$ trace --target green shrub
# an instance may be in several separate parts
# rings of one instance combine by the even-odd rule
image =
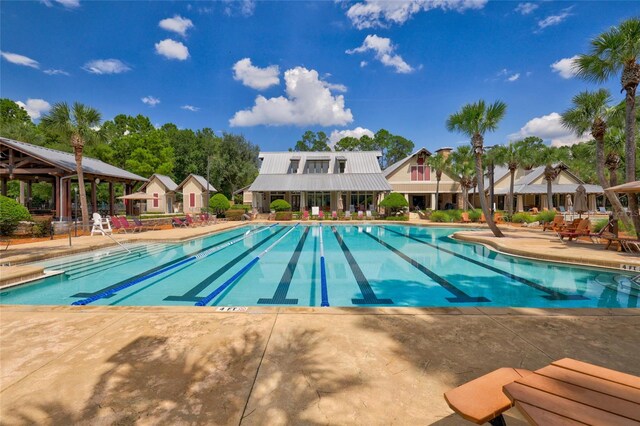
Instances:
[[[288,221],[292,220],[293,216],[292,212],[288,211],[277,211],[275,214],[275,220],[280,221]]]
[[[392,192],[387,196],[380,202],[380,206],[385,208],[386,213],[389,214],[389,213],[393,214],[400,210],[401,210],[409,205],[403,194]]]
[[[389,216],[385,217],[385,220],[390,221],[407,221],[409,220],[409,216],[405,215],[400,215],[402,216]]]
[[[26,208],[12,199],[4,196],[0,195],[0,235],[6,235],[4,236],[12,235],[17,228],[20,221],[26,221],[31,220],[31,216]]]
[[[531,223],[535,221],[535,218],[530,214],[526,212],[522,212],[518,213],[515,213],[512,217],[512,222],[515,223]]]
[[[601,219],[597,221],[596,221],[594,225],[594,232],[600,232],[608,223],[609,222],[608,219]]]
[[[451,220],[450,216],[444,211],[433,211],[430,216],[430,220],[434,222],[450,222]]]
[[[222,193],[218,193],[211,197],[209,201],[209,207],[214,214],[220,215],[230,208],[230,203],[226,196]]]
[[[249,212],[251,212],[253,210],[253,206],[252,205],[238,204],[234,204],[230,207],[233,209],[237,209],[238,210],[242,209],[245,210],[245,209]]]
[[[244,209],[229,209],[224,213],[224,217],[228,220],[236,221],[237,220],[242,220],[242,215],[246,214]]]
[[[273,201],[270,205],[270,209],[276,211],[276,212],[289,211],[291,210],[291,206],[286,200],[280,199],[278,199]]]
[[[51,219],[45,219],[43,220],[36,220],[32,229],[32,233],[34,237],[45,237],[51,235],[52,223]]]
[[[477,222],[480,220],[482,213],[482,211],[478,209],[474,209],[476,210],[469,210],[468,213],[469,219],[473,222]]]
[[[462,220],[462,210],[447,210],[445,211],[449,217],[451,222],[461,222]]]
[[[553,221],[556,214],[556,212],[551,210],[547,211],[544,211],[540,212],[535,216],[535,220],[541,222],[547,223]]]

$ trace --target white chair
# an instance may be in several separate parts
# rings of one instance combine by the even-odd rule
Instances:
[[[99,213],[95,212],[93,214],[93,223],[91,231],[91,237],[95,233],[99,233],[102,235],[111,234],[112,231],[109,220],[106,218],[103,219]]]
[[[372,218],[372,214],[371,210],[368,210],[367,209],[366,214],[367,219],[371,219]]]
[[[312,216],[319,216],[319,206],[312,206]]]

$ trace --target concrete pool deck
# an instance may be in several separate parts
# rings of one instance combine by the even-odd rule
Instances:
[[[640,309],[581,309],[571,310],[455,308],[439,309],[399,308],[250,308],[245,313],[218,313],[215,308],[147,307],[73,307],[1,306],[0,311],[0,414],[3,424],[228,424],[232,425],[337,424],[420,424],[453,425],[468,424],[449,410],[441,394],[447,390],[497,368],[507,366],[536,369],[566,356],[640,376]],[[516,408],[506,412],[508,425],[525,425]]]

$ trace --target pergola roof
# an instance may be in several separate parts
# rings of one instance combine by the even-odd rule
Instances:
[[[74,154],[0,137],[0,175],[35,176],[50,175],[68,175],[75,174],[76,167]],[[100,178],[111,181],[138,182],[144,182],[148,179],[96,159],[83,156],[82,163],[84,173],[94,178]],[[11,153],[13,161],[9,158],[11,149],[16,152]]]

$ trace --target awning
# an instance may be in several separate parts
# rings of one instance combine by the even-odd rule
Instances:
[[[158,197],[155,197],[151,194],[147,194],[143,192],[137,192],[135,193],[134,193],[118,197],[117,196],[118,199],[131,200],[151,200],[158,199]]]
[[[640,181],[633,181],[635,182],[630,182],[608,188],[608,190],[611,190],[615,192],[622,193],[640,193]]]

